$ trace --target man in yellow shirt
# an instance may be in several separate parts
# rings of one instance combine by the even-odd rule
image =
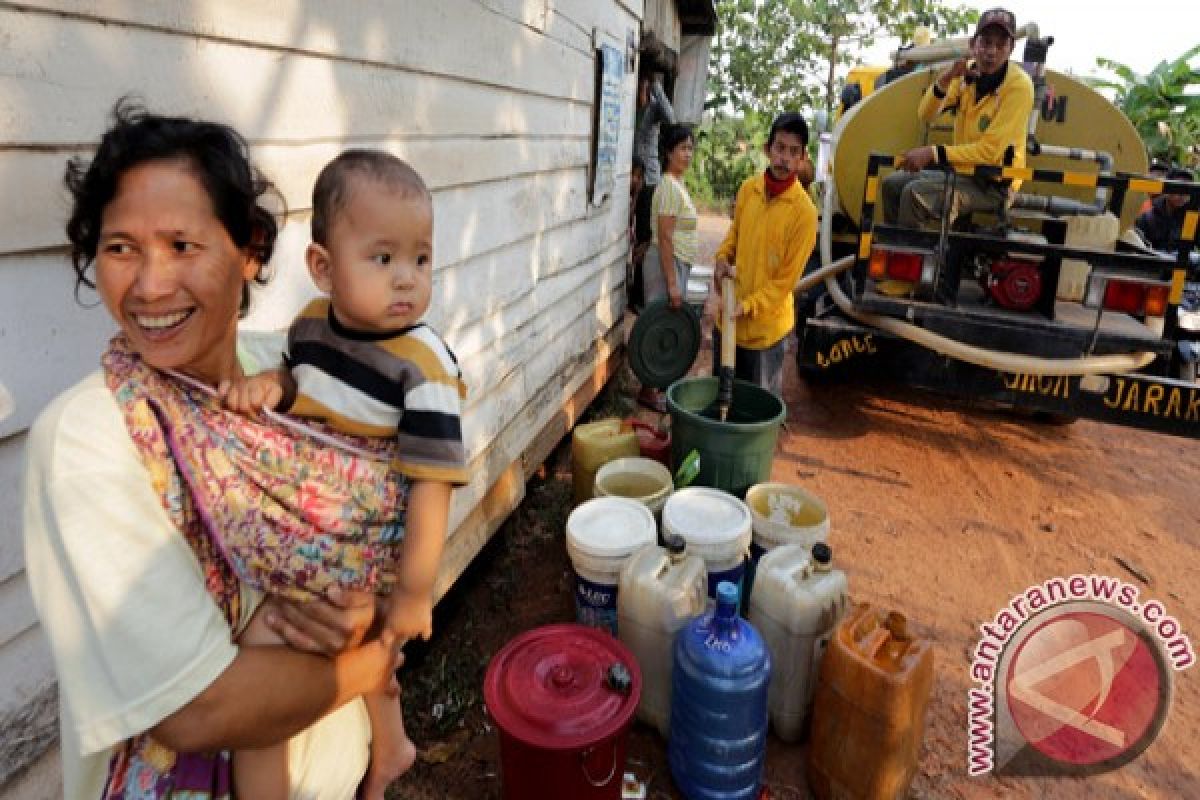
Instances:
[[[1032,82],[1024,70],[1008,61],[1015,45],[1016,23],[1013,13],[999,7],[982,13],[971,41],[972,64],[961,58],[937,77],[919,103],[918,116],[927,123],[943,112],[955,113],[953,145],[927,145],[907,151],[898,170],[885,178],[882,185],[884,221],[908,227],[930,228],[940,226],[944,203],[948,198],[951,221],[960,214],[975,211],[998,211],[1004,207],[1018,183],[989,177],[958,175],[945,168],[976,165],[1023,166],[1025,162],[1027,124],[1032,110],[1034,94]],[[935,163],[941,170],[926,169]],[[952,181],[947,195],[946,180]]]
[[[733,276],[738,307],[736,322],[736,378],[757,384],[781,396],[785,338],[794,325],[793,289],[815,246],[817,227],[817,210],[797,176],[807,166],[808,127],[800,113],[783,113],[773,121],[765,148],[770,163],[764,173],[746,179],[737,192],[733,222],[715,256],[715,276],[719,290],[722,277]],[[719,327],[713,334],[713,375],[718,374],[721,334]]]

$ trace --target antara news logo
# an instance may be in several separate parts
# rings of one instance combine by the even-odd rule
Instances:
[[[1165,722],[1171,701],[1174,674],[1194,665],[1195,653],[1181,626],[1158,600],[1141,600],[1138,587],[1115,578],[1097,575],[1075,575],[1065,578],[1053,578],[1023,591],[980,628],[982,635],[974,651],[971,668],[974,685],[968,692],[968,773],[974,777],[992,773],[1012,775],[1089,775],[1116,769],[1137,757],[1153,742]]]

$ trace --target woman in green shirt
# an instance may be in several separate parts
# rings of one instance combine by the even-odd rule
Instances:
[[[643,260],[642,271],[645,301],[647,305],[666,296],[671,308],[678,309],[684,304],[688,278],[697,254],[697,214],[695,206],[683,182],[683,175],[690,165],[694,149],[694,138],[690,130],[682,125],[668,125],[660,132],[659,149],[664,172],[661,181],[654,192],[651,208],[652,240]],[[665,411],[665,399],[662,392],[645,387],[639,395],[639,401],[654,410]]]
[[[669,125],[660,133],[660,154],[665,174],[653,195],[651,217],[653,238],[643,263],[646,303],[667,296],[672,308],[679,308],[683,303],[689,274],[697,252],[697,215],[695,206],[683,182],[683,175],[691,163],[694,149],[694,139],[690,129],[681,125]]]

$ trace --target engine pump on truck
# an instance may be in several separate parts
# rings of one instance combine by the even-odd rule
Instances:
[[[820,249],[823,266],[804,277],[797,288],[798,362],[802,375],[817,377],[869,364],[869,370],[921,388],[985,400],[1066,420],[1081,417],[1186,436],[1200,436],[1200,385],[1195,384],[1195,360],[1200,332],[1180,303],[1200,286],[1195,246],[1200,205],[1200,184],[1148,178],[1146,150],[1132,125],[1107,99],[1083,83],[1045,67],[1053,40],[1028,23],[1016,33],[1024,42],[1023,60],[1010,62],[1028,71],[1036,92],[1028,127],[1026,164],[1023,168],[982,166],[953,170],[946,184],[975,175],[1023,182],[1007,207],[997,213],[944,217],[936,230],[919,230],[883,222],[879,184],[911,147],[949,143],[952,127],[944,116],[927,125],[918,119],[915,108],[943,62],[967,56],[968,39],[942,40],[897,51],[890,74],[902,76],[875,89],[842,113],[832,134],[824,189]],[[1146,195],[1166,192],[1188,197],[1178,252],[1153,252],[1129,232]]]

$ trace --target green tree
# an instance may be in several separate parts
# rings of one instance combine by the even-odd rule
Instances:
[[[685,176],[690,194],[695,202],[708,208],[721,209],[732,199],[743,181],[767,165],[763,148],[772,118],[750,111],[739,117],[718,117],[708,120],[697,132],[697,143],[691,168]]]
[[[1162,61],[1144,76],[1124,64],[1105,58],[1097,58],[1097,65],[1112,75],[1086,79],[1094,88],[1112,91],[1114,102],[1130,120],[1145,144],[1150,155],[1176,163],[1195,164],[1200,160],[1200,90],[1200,70],[1188,63],[1200,54],[1200,44],[1175,59]]]
[[[731,108],[769,114],[784,108],[809,108],[820,105],[831,114],[837,95],[837,68],[852,63],[883,34],[909,40],[918,25],[925,23],[936,36],[951,36],[967,29],[978,15],[976,11],[939,0],[717,0],[719,26],[710,64],[710,108],[719,109]]]

